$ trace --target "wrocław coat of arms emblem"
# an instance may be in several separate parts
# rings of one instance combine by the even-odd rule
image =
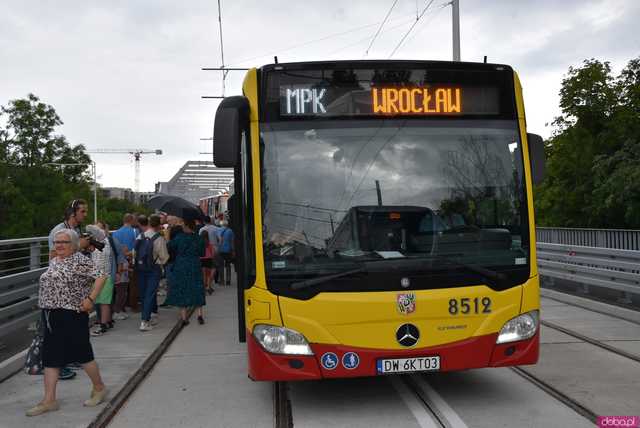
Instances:
[[[416,297],[414,293],[401,293],[397,295],[397,306],[399,313],[406,315],[414,312],[416,308]]]

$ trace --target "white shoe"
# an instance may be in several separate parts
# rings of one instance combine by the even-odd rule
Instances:
[[[139,328],[140,331],[151,331],[153,328],[148,322],[144,321],[142,321]]]
[[[150,322],[151,325],[154,326],[158,324],[158,315],[152,313],[151,315]]]
[[[121,313],[116,313],[113,317],[114,320],[124,320],[128,319],[128,315],[125,313],[123,312],[119,312]]]

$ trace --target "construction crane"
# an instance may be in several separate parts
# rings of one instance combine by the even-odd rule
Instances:
[[[145,149],[94,149],[92,150],[87,150],[86,153],[107,154],[124,154],[124,153],[132,155],[134,157],[135,165],[135,192],[140,192],[140,159],[142,154],[152,154],[161,155],[163,154],[162,150],[158,149],[153,150]]]

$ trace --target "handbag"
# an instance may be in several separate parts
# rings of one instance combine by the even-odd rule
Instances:
[[[27,352],[24,369],[27,374],[34,375],[42,374],[43,366],[42,354],[44,338],[44,328],[45,324],[42,319],[43,315],[36,322],[36,332]]]

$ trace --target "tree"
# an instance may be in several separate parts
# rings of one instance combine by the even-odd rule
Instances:
[[[78,199],[92,200],[91,178],[88,174],[91,161],[83,145],[71,146],[65,137],[54,132],[63,123],[53,107],[42,102],[32,93],[27,98],[9,101],[8,106],[0,106],[0,239],[46,235],[52,227],[63,219],[63,213],[71,200]],[[124,200],[110,199],[100,199],[98,217],[114,227],[119,226],[124,212],[134,212],[149,214],[147,209]],[[82,164],[62,168],[48,163]],[[94,218],[91,212],[88,219]]]
[[[0,106],[0,168],[0,238],[21,237],[47,234],[51,227],[61,220],[64,209],[70,200],[77,198],[87,198],[91,195],[86,166],[75,166],[62,169],[46,163],[77,163],[89,165],[90,159],[83,146],[71,147],[64,136],[55,133],[56,128],[63,123],[53,107],[42,102],[34,94],[30,94],[24,99],[11,100],[7,106]]]
[[[567,76],[563,79],[560,94],[561,115],[553,121],[557,130],[546,143],[547,165],[547,176],[543,184],[536,189],[536,206],[539,224],[560,227],[635,228],[640,227],[640,120],[640,58],[631,60],[618,77],[612,77],[610,64],[593,59],[584,61],[581,68],[570,68]]]

